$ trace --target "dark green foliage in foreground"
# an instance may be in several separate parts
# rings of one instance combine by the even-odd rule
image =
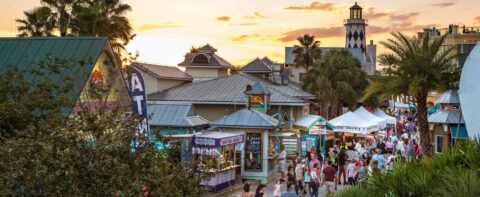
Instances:
[[[394,171],[388,174],[370,177],[367,182],[367,186],[363,187],[355,186],[338,193],[337,196],[347,197],[350,196],[414,196],[451,197],[449,196],[467,197],[480,196],[480,141],[466,141],[458,144],[456,147],[446,151],[441,155],[435,158],[424,158],[421,162],[403,163],[398,163],[395,167]]]
[[[201,175],[193,162],[191,166],[178,163],[172,163],[168,152],[156,151],[152,143],[148,143],[143,149],[132,152],[130,144],[139,121],[136,117],[119,111],[110,111],[100,110],[96,112],[83,112],[69,116],[61,113],[63,107],[74,104],[72,96],[68,96],[68,89],[71,84],[68,79],[64,79],[64,83],[51,83],[47,80],[38,80],[34,83],[25,80],[25,75],[52,75],[57,75],[65,70],[62,65],[57,64],[49,66],[37,66],[38,70],[34,72],[25,72],[12,69],[0,74],[0,135],[0,194],[6,196],[140,196],[147,187],[151,195],[158,196],[199,196],[203,189],[198,186]]]

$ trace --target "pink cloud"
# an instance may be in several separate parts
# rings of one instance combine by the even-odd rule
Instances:
[[[329,11],[333,11],[336,9],[333,7],[333,3],[325,2],[313,1],[310,5],[302,6],[290,6],[285,8],[285,9],[290,10],[312,10]]]

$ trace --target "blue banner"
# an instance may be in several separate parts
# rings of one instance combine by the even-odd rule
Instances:
[[[131,77],[129,82],[130,92],[132,103],[132,114],[138,114],[142,119],[142,121],[136,134],[138,136],[144,135],[148,136],[149,132],[148,119],[147,106],[147,102],[146,89],[143,77],[141,73],[136,69],[132,67]],[[138,145],[138,141],[137,143],[134,145]]]

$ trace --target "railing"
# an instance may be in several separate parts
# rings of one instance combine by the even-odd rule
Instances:
[[[368,24],[368,20],[366,19],[345,19],[344,22],[344,24]]]

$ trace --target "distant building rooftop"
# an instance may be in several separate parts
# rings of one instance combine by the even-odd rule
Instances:
[[[162,79],[168,79],[179,80],[192,81],[193,77],[186,73],[175,67],[159,65],[154,64],[136,62],[136,63],[132,64],[133,66],[151,74],[156,77]]]

